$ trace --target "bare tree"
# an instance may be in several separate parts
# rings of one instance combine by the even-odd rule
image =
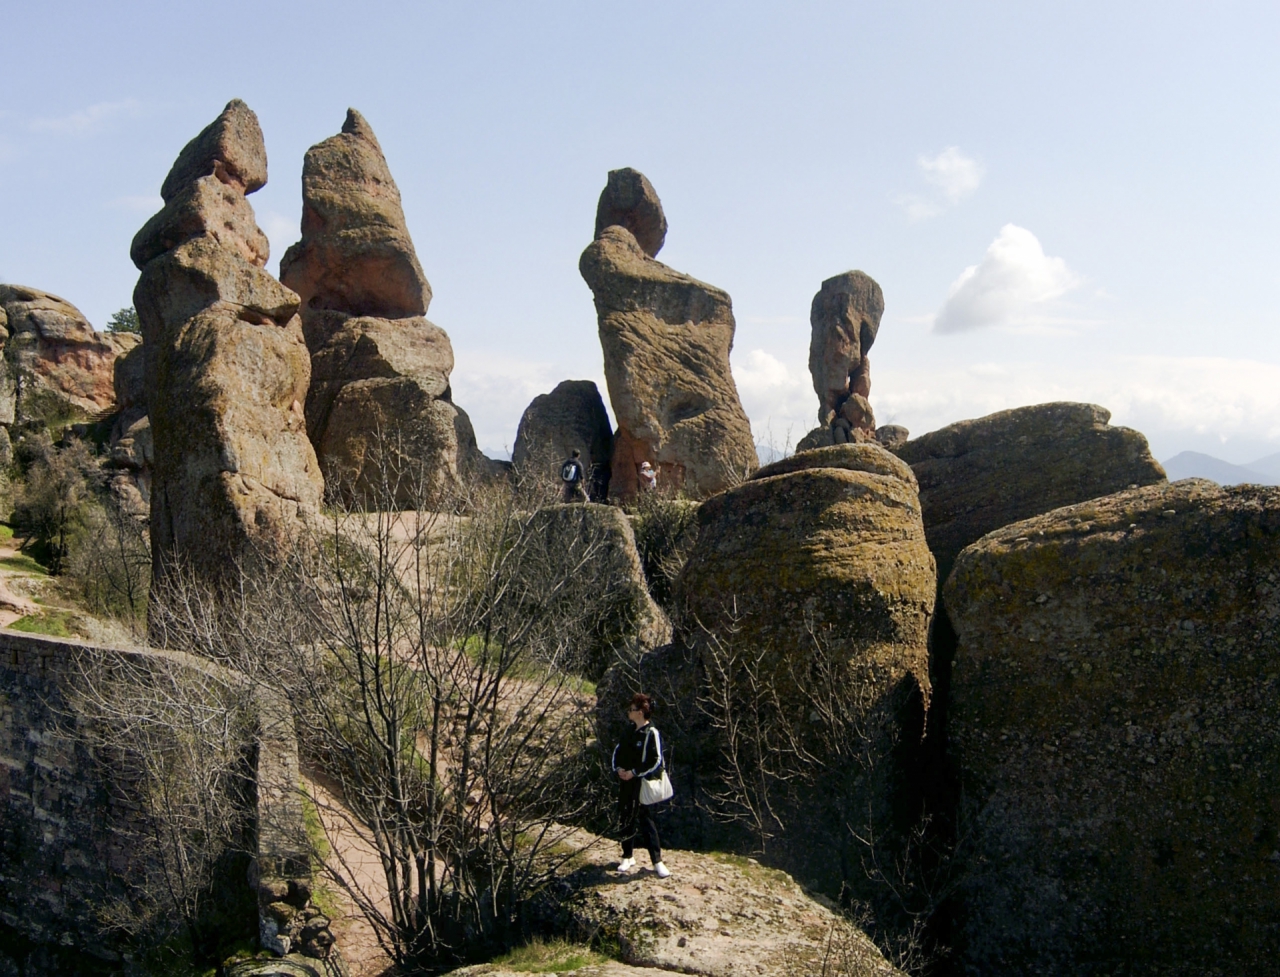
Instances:
[[[249,692],[241,677],[197,658],[182,654],[85,649],[76,661],[77,675],[67,686],[65,719],[90,746],[113,793],[111,829],[128,865],[123,893],[105,903],[101,911],[105,929],[119,931],[143,945],[160,943],[181,929],[199,958],[213,954],[228,934],[227,895],[240,889],[250,851],[252,774],[248,750],[253,738]],[[229,875],[241,885],[220,885]]]
[[[571,546],[548,547],[538,520],[516,506],[517,491],[490,483],[441,513],[419,508],[359,512],[332,505],[326,526],[286,564],[244,567],[235,586],[212,593],[179,573],[153,603],[151,629],[161,640],[221,660],[278,690],[291,702],[306,760],[333,790],[334,800],[317,793],[327,831],[349,832],[378,854],[382,877],[372,885],[330,840],[322,871],[363,912],[388,955],[404,968],[437,968],[509,943],[520,934],[525,901],[550,879],[563,855],[558,844],[589,802],[565,761],[586,748],[592,702],[570,669],[597,609],[580,598],[570,604],[560,598],[575,580],[588,573],[602,543],[587,527]],[[413,472],[388,464],[380,470],[382,497],[392,501],[416,490]]]
[[[811,852],[816,843],[840,866],[844,880],[841,904],[858,925],[873,935],[886,954],[912,973],[925,972],[942,951],[928,938],[927,926],[956,886],[960,845],[937,831],[927,811],[896,812],[893,797],[901,790],[902,717],[919,691],[872,659],[849,655],[830,633],[809,627],[806,643],[783,654],[754,647],[739,636],[732,623],[718,633],[700,629],[696,642],[700,672],[697,706],[715,738],[716,778],[705,787],[700,801],[712,816],[744,826],[758,851],[788,862],[788,848]]]

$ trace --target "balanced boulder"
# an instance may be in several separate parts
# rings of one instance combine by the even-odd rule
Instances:
[[[973,420],[962,421],[893,447],[894,452],[911,466],[918,481],[926,534],[938,564],[939,580],[944,581],[957,554],[966,546],[995,529],[1050,510],[1126,489],[1165,481],[1165,473],[1150,453],[1145,437],[1135,430],[1109,426],[1110,412],[1092,404],[1050,403],[1004,411]]]
[[[598,202],[594,235],[598,238],[605,228],[616,225],[624,227],[630,231],[646,254],[654,258],[664,245],[668,225],[660,201],[652,185],[642,173],[630,167],[609,172],[607,184]]]
[[[666,221],[651,186],[635,171],[614,171],[601,198],[597,221],[614,221],[597,229],[596,240],[583,253],[578,267],[594,295],[609,393],[618,426],[614,443],[611,491],[624,499],[637,493],[639,465],[647,461],[658,470],[659,485],[705,497],[736,483],[759,465],[749,423],[740,403],[728,361],[736,327],[728,294],[670,268],[654,259]]]
[[[868,352],[876,337],[884,309],[883,293],[879,285],[862,271],[850,271],[825,280],[810,306],[811,338],[809,365],[815,391],[819,398],[819,427],[802,440],[800,450],[856,440],[874,440],[876,427],[873,412],[868,400],[870,393],[870,364]]]
[[[147,403],[153,447],[151,529],[154,574],[159,579],[180,563],[211,579],[221,579],[247,557],[283,553],[318,514],[323,487],[315,455],[306,436],[303,412],[311,368],[297,312],[299,298],[263,269],[269,250],[245,195],[266,183],[266,153],[256,115],[237,99],[182,151],[161,190],[166,206],[137,234],[131,251],[141,273],[134,295],[146,348]]]
[[[310,148],[304,157],[302,239],[288,249],[281,263],[281,280],[299,294],[305,336],[312,362],[312,380],[305,408],[308,432],[324,471],[342,497],[360,504],[435,504],[458,492],[468,474],[485,466],[468,416],[452,403],[449,379],[455,360],[448,334],[424,317],[433,294],[413,249],[397,188],[378,141],[367,121],[351,108],[340,133]]]
[[[524,412],[518,426],[512,460],[516,468],[533,473],[553,473],[559,470],[559,464],[575,450],[579,451],[584,470],[589,473],[589,491],[593,500],[601,501],[607,492],[613,443],[613,433],[600,393],[593,381],[567,381],[559,383],[552,392],[535,397]]]
[[[943,594],[958,639],[951,673],[950,752],[961,779],[961,876],[954,909],[959,970],[981,974],[1270,973],[1280,946],[1280,705],[1277,650],[1280,646],[1280,490],[1188,480],[1123,491],[1000,528],[962,551]]]

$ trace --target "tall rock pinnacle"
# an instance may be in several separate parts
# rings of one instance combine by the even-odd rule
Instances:
[[[302,320],[312,365],[312,385],[306,404],[307,429],[324,471],[344,497],[357,504],[437,502],[458,491],[469,473],[487,468],[466,413],[452,403],[449,379],[455,360],[448,334],[424,317],[433,294],[416,256],[402,210],[400,194],[372,128],[358,112],[350,108],[341,132],[310,148],[304,157],[302,239],[287,251],[281,263],[281,280],[300,295]],[[390,466],[400,487],[394,500],[376,499]]]
[[[145,340],[148,401],[154,445],[151,524],[154,575],[159,579],[180,563],[213,581],[225,577],[243,557],[283,553],[319,510],[324,483],[306,432],[303,411],[311,372],[295,295],[264,270],[269,248],[245,196],[266,183],[266,153],[257,118],[244,102],[233,100],[220,116],[185,147],[161,187],[165,207],[148,221],[132,242],[131,257],[142,272],[133,295]]]

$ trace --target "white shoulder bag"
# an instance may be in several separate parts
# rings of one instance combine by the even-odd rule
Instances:
[[[673,788],[667,773],[665,762],[662,762],[660,778],[642,778],[639,800],[642,805],[652,805],[670,799],[674,794]],[[660,738],[658,740],[659,756],[661,760]],[[657,731],[653,730],[654,736],[657,737]]]

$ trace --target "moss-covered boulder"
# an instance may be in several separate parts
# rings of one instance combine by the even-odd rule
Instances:
[[[674,587],[676,642],[614,669],[600,684],[600,740],[609,748],[623,729],[621,706],[637,690],[657,695],[656,720],[670,751],[677,798],[668,820],[681,843],[766,848],[767,858],[831,894],[867,883],[855,831],[892,853],[893,840],[910,816],[913,767],[930,690],[926,636],[936,590],[933,559],[926,545],[913,476],[906,465],[878,446],[858,443],[808,452],[761,470],[753,479],[704,502],[697,512],[697,540]]]
[[[958,897],[958,945],[965,972],[986,974],[1271,973],[1280,947],[1280,516],[1280,490],[1188,480],[1117,493],[1008,526],[963,550],[943,594],[959,640],[952,672],[951,748],[966,799],[960,826],[967,868]]]
[[[1163,481],[1166,474],[1150,453],[1145,436],[1128,428],[1109,426],[1110,412],[1093,404],[1049,403],[1019,408],[953,424],[892,448],[911,467],[916,477],[929,545],[937,559],[939,580],[944,582],[958,552],[987,533],[1019,520],[1124,489]]]
[[[926,632],[934,601],[935,566],[925,541],[915,480],[909,468],[883,448],[872,444],[845,444],[804,452],[761,469],[752,479],[704,503],[698,514],[698,541],[675,585],[682,628],[692,637],[699,629],[734,636],[787,657],[803,653],[815,633],[844,646],[849,655],[882,662],[894,675],[913,674],[924,689],[928,688]]]

